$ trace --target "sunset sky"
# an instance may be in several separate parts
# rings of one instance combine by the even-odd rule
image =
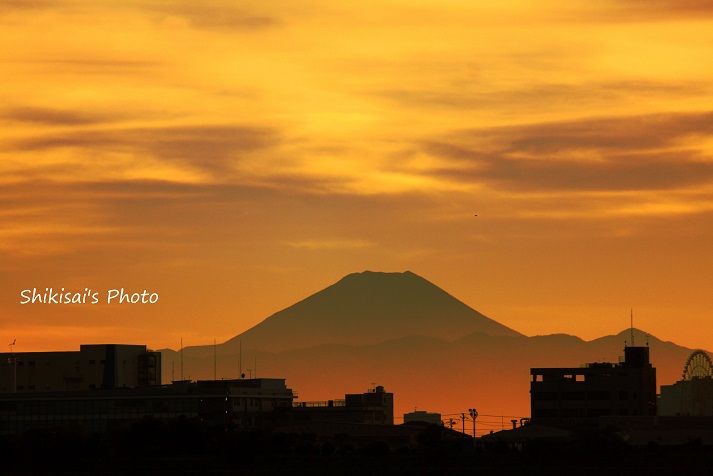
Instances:
[[[220,343],[352,272],[411,270],[487,316],[527,335],[570,333],[588,340],[624,330],[632,307],[636,327],[688,347],[713,349],[713,3],[687,0],[521,1],[466,1],[400,0],[388,2],[173,0],[0,0],[0,329],[7,344],[17,338],[16,351],[77,349],[80,343],[142,343],[154,348]],[[100,304],[20,304],[23,289],[100,292]],[[161,296],[157,304],[105,304],[107,289],[123,288],[130,292],[154,292]]]

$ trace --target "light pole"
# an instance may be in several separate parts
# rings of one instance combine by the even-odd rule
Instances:
[[[478,411],[474,408],[470,408],[472,409],[469,409],[469,414],[473,421],[473,439],[474,445],[475,447],[476,435],[476,419],[478,415]]]

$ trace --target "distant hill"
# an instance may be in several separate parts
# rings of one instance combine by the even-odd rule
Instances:
[[[431,337],[409,336],[369,345],[326,344],[281,352],[243,351],[243,372],[252,374],[257,363],[257,377],[285,377],[289,386],[297,391],[302,401],[342,398],[345,393],[363,392],[375,382],[395,394],[395,415],[399,417],[415,408],[449,414],[464,412],[476,406],[483,416],[484,429],[489,417],[494,429],[509,425],[510,416],[530,416],[530,367],[577,367],[584,363],[608,361],[616,363],[630,334],[628,329],[616,335],[604,337],[588,342],[574,336],[560,334],[545,336],[491,336],[479,332],[451,341]],[[680,379],[684,364],[692,350],[648,336],[652,364],[657,368],[657,385],[671,384]],[[185,357],[185,375],[195,379],[211,379],[213,375],[213,353],[204,357]],[[238,374],[238,357],[234,352],[219,352],[217,356],[218,377],[235,378]],[[171,379],[171,360],[178,362],[178,354],[172,351],[164,351],[164,382]],[[636,330],[637,345],[646,343],[645,333]]]

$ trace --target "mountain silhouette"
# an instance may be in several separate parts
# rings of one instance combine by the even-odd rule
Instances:
[[[365,345],[325,344],[279,352],[255,351],[243,352],[244,364],[243,371],[257,361],[258,376],[286,378],[290,387],[298,391],[300,401],[339,399],[346,393],[362,393],[374,382],[395,393],[395,415],[399,417],[415,408],[451,414],[475,407],[484,415],[484,426],[490,419],[491,428],[496,429],[509,425],[508,415],[522,417],[530,415],[530,367],[575,367],[592,362],[616,362],[623,353],[625,340],[629,340],[631,330],[627,330],[587,342],[578,337],[564,334],[528,337],[524,336],[494,336],[476,332],[455,340],[446,340],[433,337],[411,336]],[[650,345],[652,363],[657,369],[657,386],[672,384],[680,379],[683,366],[692,350],[635,330],[637,345]],[[198,379],[213,379],[213,353],[200,357],[185,357],[186,374]],[[219,351],[217,357],[218,377],[233,378],[238,375],[238,359],[236,353]],[[164,362],[177,361],[178,355],[171,351],[164,353]],[[164,381],[170,381],[171,365],[164,365]],[[504,414],[502,419],[493,416]]]
[[[401,273],[365,272],[348,275],[333,285],[269,317],[259,324],[223,344],[224,350],[237,348],[240,342],[243,349],[257,349],[276,352],[327,344],[368,345],[414,335],[433,337],[448,340],[453,340],[475,332],[481,332],[488,335],[517,336],[521,334],[481,314],[430,282],[409,271]]]
[[[182,356],[170,349],[162,350],[164,383],[174,378],[174,366],[181,360],[186,376],[195,379],[226,378],[235,378],[242,372],[253,376],[286,378],[290,387],[298,391],[301,400],[323,400],[342,397],[345,393],[361,393],[375,382],[394,392],[396,416],[416,407],[445,414],[457,414],[475,406],[491,419],[491,428],[498,429],[509,423],[507,415],[529,416],[530,367],[575,367],[588,362],[618,362],[626,342],[631,342],[631,329],[590,341],[566,334],[527,337],[479,313],[428,281],[410,272],[388,273],[366,271],[348,275],[336,283],[269,317],[259,324],[222,344],[185,348]],[[680,378],[682,367],[691,350],[634,329],[636,344],[651,346],[651,363],[657,368],[657,385],[673,383]],[[242,345],[242,359],[238,350]]]

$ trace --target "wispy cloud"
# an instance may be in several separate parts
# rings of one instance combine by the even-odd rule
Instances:
[[[713,131],[713,113],[691,113],[591,119],[490,129],[457,131],[444,140],[425,143],[423,147],[429,154],[451,159],[451,168],[437,173],[456,181],[468,181],[489,183],[496,188],[526,191],[575,190],[579,191],[614,190],[661,190],[713,182],[713,158],[710,151],[706,149],[705,140]]]
[[[47,125],[66,126],[75,126],[101,123],[116,120],[124,115],[120,114],[114,116],[88,112],[71,110],[39,107],[18,107],[0,112],[0,120],[4,120],[14,122],[34,123]]]
[[[257,5],[246,5],[244,1],[240,6],[234,2],[217,0],[207,0],[200,2],[193,2],[189,0],[169,0],[161,2],[140,2],[140,7],[156,14],[167,16],[176,16],[184,18],[195,27],[205,29],[241,29],[254,30],[275,27],[282,23],[280,19],[270,14],[265,14],[254,11]]]
[[[36,137],[17,140],[8,145],[7,151],[22,152],[53,151],[59,149],[75,149],[81,151],[81,157],[94,156],[98,167],[105,167],[113,162],[119,167],[128,163],[116,158],[116,154],[133,158],[141,158],[144,163],[152,160],[159,163],[178,164],[200,172],[207,173],[215,179],[234,171],[234,167],[245,155],[257,150],[270,148],[279,145],[281,141],[279,132],[271,128],[244,126],[216,125],[199,125],[197,126],[174,126],[116,129],[84,130],[61,134],[46,134]],[[61,118],[38,114],[43,121],[56,120],[82,120],[83,116]],[[92,162],[81,159],[85,164]]]
[[[346,249],[358,249],[371,247],[377,245],[374,243],[366,240],[344,239],[319,239],[315,240],[306,240],[286,243],[291,247],[315,250]]]
[[[699,97],[712,92],[710,84],[693,81],[683,81],[675,83],[638,80],[595,83],[588,82],[570,83],[548,83],[508,89],[504,88],[483,91],[483,85],[472,79],[455,76],[437,87],[387,90],[377,91],[375,95],[405,107],[417,109],[443,109],[492,111],[496,110],[511,111],[526,109],[530,111],[556,108],[561,112],[565,110],[578,110],[602,103],[615,104],[622,101],[633,102],[664,96],[671,98]]]

